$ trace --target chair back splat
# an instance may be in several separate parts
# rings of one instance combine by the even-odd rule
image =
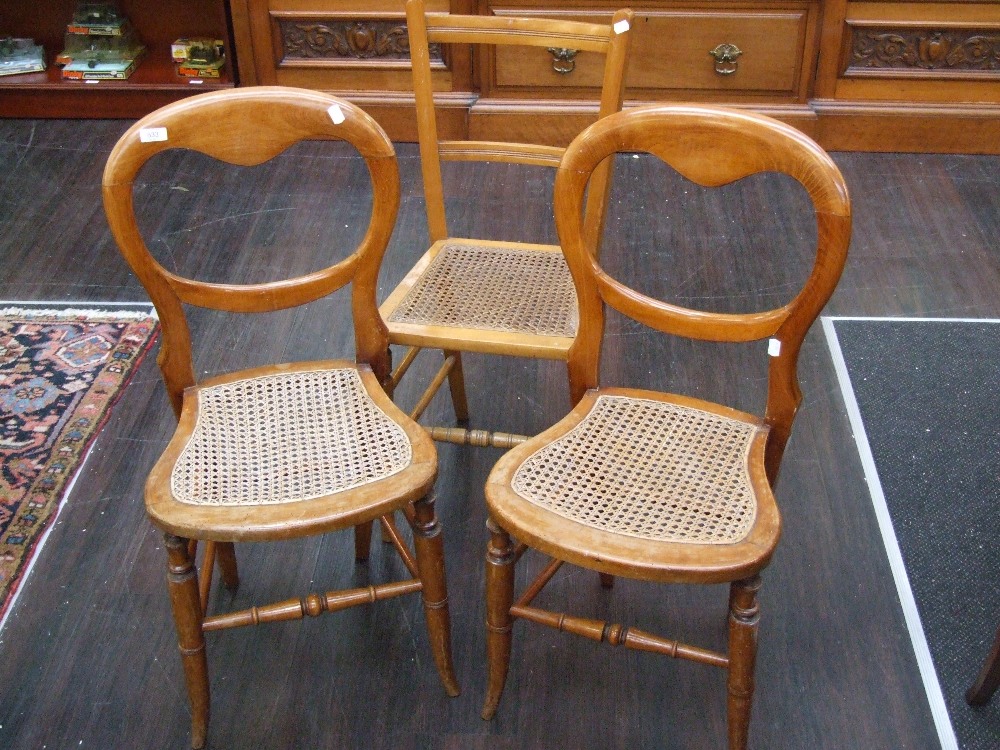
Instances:
[[[169,590],[191,711],[191,747],[202,748],[207,740],[210,699],[205,632],[313,616],[414,592],[422,594],[434,660],[447,694],[459,694],[452,663],[442,541],[430,494],[438,470],[434,443],[383,391],[391,379],[387,330],[376,306],[376,284],[381,261],[395,224],[401,188],[393,145],[375,121],[353,104],[319,92],[279,87],[248,87],[193,96],[166,106],[141,119],[123,135],[110,154],[102,180],[106,215],[119,249],[145,287],[160,316],[163,331],[158,362],[179,424],[146,481],[145,502],[150,521],[165,533]],[[329,260],[318,270],[281,280],[246,284],[202,281],[165,268],[150,252],[135,213],[133,191],[141,168],[154,156],[170,149],[187,149],[228,164],[240,167],[260,166],[301,141],[344,141],[363,157],[370,178],[372,202],[366,231],[357,246],[336,248],[336,236],[320,232],[318,253]],[[227,589],[239,586],[234,542],[285,540],[353,528],[356,559],[366,559],[375,520],[398,553],[410,577],[403,581],[318,593],[210,616],[212,574],[216,566]],[[264,313],[305,305],[349,285],[356,359],[288,362],[196,379],[188,308],[192,306],[236,313]],[[242,246],[235,231],[224,241],[198,250],[228,270]],[[395,523],[398,510],[413,527],[414,552],[404,542]],[[231,218],[257,217],[261,212],[248,211]],[[199,540],[204,542],[200,565],[196,564]],[[337,200],[336,184],[326,198]]]
[[[600,641],[726,668],[729,749],[747,748],[759,616],[760,573],[768,564],[780,538],[781,522],[772,488],[801,398],[796,365],[804,337],[833,292],[844,267],[850,237],[851,215],[847,189],[836,165],[814,142],[793,128],[766,117],[718,107],[666,104],[625,110],[596,122],[575,139],[562,158],[555,182],[555,208],[558,233],[577,292],[580,314],[578,333],[567,354],[574,410],[556,425],[508,452],[494,467],[485,486],[491,535],[487,555],[487,634],[490,679],[482,716],[489,719],[497,709],[509,666],[513,620],[522,619]],[[761,172],[784,173],[800,183],[809,196],[817,230],[815,256],[805,282],[790,301],[774,309],[736,314],[692,309],[652,298],[609,274],[588,240],[584,211],[588,181],[608,158],[623,152],[650,154],[701,187],[716,188]],[[690,396],[602,384],[599,379],[607,307],[662,334],[719,342],[748,342],[768,339],[769,374],[765,413],[756,415]],[[605,586],[618,576],[660,583],[729,583],[728,649],[724,654],[620,625],[545,610],[532,603],[563,562],[598,571]],[[518,599],[514,597],[514,564],[529,547],[554,559]],[[795,246],[776,237],[775,247]]]

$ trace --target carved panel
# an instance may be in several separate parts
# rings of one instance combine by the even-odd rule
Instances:
[[[409,60],[409,49],[406,25],[397,21],[356,19],[347,21],[331,21],[296,19],[282,19],[278,21],[284,61],[322,60]],[[431,59],[441,60],[439,45],[431,45]]]
[[[985,75],[1000,75],[1000,29],[894,29],[863,27],[853,27],[849,57],[845,75],[866,76],[887,74],[944,77],[979,77]]]

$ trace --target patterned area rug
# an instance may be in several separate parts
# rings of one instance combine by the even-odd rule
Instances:
[[[134,307],[110,310],[57,309],[54,305],[7,307],[0,306],[0,625],[5,617],[41,543],[102,425],[156,336],[157,323],[149,308],[141,311]]]

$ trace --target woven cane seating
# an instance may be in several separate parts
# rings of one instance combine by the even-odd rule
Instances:
[[[552,337],[570,338],[575,335],[578,317],[575,290],[562,253],[544,247],[489,245],[481,242],[454,240],[441,244],[428,265],[388,318],[388,324],[425,325],[452,328],[466,328]]]
[[[104,206],[118,247],[149,293],[162,322],[161,371],[178,423],[173,436],[149,475],[144,495],[150,521],[166,534],[168,584],[192,718],[192,748],[203,748],[207,739],[210,700],[205,632],[318,615],[409,593],[421,592],[434,660],[447,694],[459,693],[453,666],[441,536],[429,494],[437,473],[436,448],[425,431],[398,409],[385,392],[390,376],[388,335],[374,299],[380,264],[395,223],[399,202],[399,175],[393,146],[375,121],[350,103],[318,92],[279,87],[252,87],[194,96],[166,106],[141,119],[123,135],[109,157],[103,179]],[[328,236],[320,239],[326,267],[300,276],[266,283],[224,284],[183,277],[163,267],[147,250],[133,206],[133,187],[140,169],[154,156],[168,149],[189,149],[239,167],[259,166],[301,141],[344,141],[362,156],[369,173],[372,199],[370,223],[359,246],[331,250]],[[239,585],[234,542],[284,540],[353,528],[356,558],[368,556],[372,522],[378,521],[412,577],[406,580],[305,596],[231,612],[208,614],[215,566],[228,589]],[[356,361],[329,360],[267,365],[196,380],[187,305],[235,313],[274,312],[314,302],[349,284]],[[402,539],[393,516],[401,510],[413,528],[415,555]],[[224,244],[212,249],[228,269],[234,249]],[[199,541],[204,542],[200,566],[196,565]],[[259,217],[260,212],[246,211],[240,217]]]
[[[724,668],[728,671],[728,733],[730,750],[743,750],[747,745],[754,681],[760,578],[778,543],[781,524],[773,488],[800,398],[795,366],[803,338],[835,288],[845,263],[850,233],[850,203],[838,168],[818,146],[794,129],[765,117],[714,107],[659,105],[615,113],[587,128],[568,148],[556,177],[555,200],[557,229],[576,287],[580,308],[579,332],[567,358],[574,409],[560,422],[510,451],[495,465],[485,485],[491,532],[486,564],[489,679],[482,717],[491,718],[498,709],[509,666],[514,619],[521,619],[592,639]],[[763,312],[728,314],[694,310],[645,296],[608,273],[588,247],[582,213],[588,177],[607,156],[620,152],[649,153],[702,187],[717,187],[765,171],[784,173],[802,184],[812,201],[817,230],[814,266],[804,284],[787,305]],[[761,416],[689,396],[603,385],[598,381],[607,307],[659,333],[723,342],[768,340],[768,400]],[[729,584],[728,650],[724,653],[675,641],[622,625],[546,610],[532,603],[565,562],[599,572],[605,585],[618,576],[660,583]],[[553,558],[533,582],[515,599],[514,564],[530,548]],[[747,213],[744,206],[725,205],[736,213]]]
[[[756,503],[749,458],[756,439],[767,431],[763,424],[654,398],[614,395],[607,389],[599,396],[580,422],[564,435],[544,445],[520,463],[511,480],[512,489],[530,503],[591,528],[633,538],[676,543],[733,544],[744,539],[756,520]]]
[[[387,478],[406,468],[412,460],[412,447],[404,429],[373,401],[354,366],[293,371],[232,381],[199,389],[196,424],[172,468],[169,489],[175,501],[195,505],[246,506],[301,502],[339,493]]]
[[[489,45],[541,48],[542,55],[560,48],[577,50],[579,65],[603,56],[602,98],[594,110],[598,119],[621,109],[632,12],[619,10],[608,25],[549,19],[426,13],[423,0],[408,0],[406,7],[424,190],[431,246],[381,306],[391,343],[411,347],[392,378],[397,384],[421,348],[442,349],[446,361],[410,414],[418,420],[437,390],[448,380],[456,418],[464,424],[469,416],[461,358],[462,351],[564,360],[577,330],[577,303],[571,277],[559,246],[453,235],[446,219],[442,162],[488,161],[556,168],[565,149],[559,145],[444,139],[439,132],[433,90],[438,83],[431,70],[439,46],[449,45],[450,59],[459,60]],[[610,162],[595,174],[587,207],[588,232],[596,246],[601,232],[610,174]],[[483,445],[508,445],[521,436],[496,435],[483,430],[430,429],[435,439]],[[552,92],[561,87],[580,93],[579,73],[552,72]]]

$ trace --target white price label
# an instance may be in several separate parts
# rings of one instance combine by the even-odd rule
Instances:
[[[166,127],[150,127],[148,128],[141,128],[139,132],[139,137],[141,142],[160,142],[168,140],[167,130]]]
[[[781,341],[775,338],[771,338],[768,343],[768,354],[772,357],[776,357],[780,355],[781,349]]]
[[[333,123],[338,125],[344,122],[346,118],[343,112],[338,104],[333,104],[328,110],[328,114],[329,114]]]
[[[622,19],[624,20],[619,21],[614,24],[613,28],[616,34],[621,34],[629,30],[630,26],[629,21]]]

